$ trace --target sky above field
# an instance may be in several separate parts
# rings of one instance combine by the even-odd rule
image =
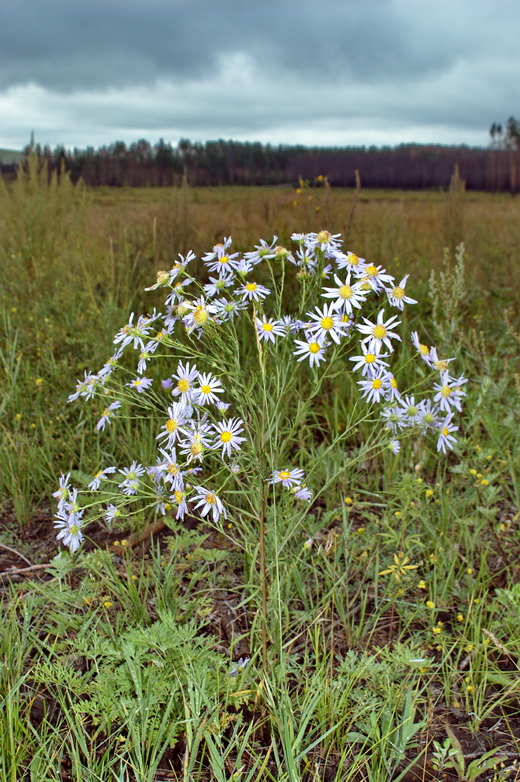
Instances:
[[[487,145],[490,125],[520,114],[520,0],[225,0],[4,0],[0,16],[0,147],[18,149],[27,144],[32,130],[40,144],[86,147],[145,138],[154,143],[161,138],[176,144],[181,137],[197,141],[229,139],[308,145],[391,145],[410,142],[452,144]]]

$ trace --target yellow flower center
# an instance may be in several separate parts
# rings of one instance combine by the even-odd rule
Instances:
[[[232,433],[229,431],[225,431],[221,433],[220,438],[222,442],[227,443],[231,441],[232,439]]]
[[[190,389],[190,385],[189,381],[185,378],[181,378],[183,379],[180,379],[177,385],[178,389],[181,393],[185,393]]]
[[[179,504],[183,501],[185,494],[183,491],[177,490],[174,493],[175,501]]]
[[[392,388],[397,388],[398,386],[396,379],[393,376],[390,380],[390,385],[391,383]]]
[[[450,396],[452,390],[449,386],[445,385],[443,387],[442,385],[441,393],[444,398],[446,398],[449,396]]]
[[[273,329],[273,325],[270,323],[266,323],[262,324],[262,329],[267,332],[271,332]]]
[[[209,394],[211,391],[211,386],[206,384],[206,385],[201,386],[201,392],[205,394]]]
[[[200,442],[194,442],[190,447],[190,451],[193,456],[198,456],[203,453],[204,447]]]
[[[397,299],[402,299],[405,295],[405,290],[401,287],[397,286],[393,288],[392,292],[392,296]]]
[[[95,475],[94,477],[95,479],[99,478],[102,474],[102,470],[99,470]]]
[[[167,470],[170,475],[174,476],[178,475],[180,470],[179,469],[178,465],[174,464],[169,464]]]
[[[446,371],[448,368],[448,362],[444,360],[440,360],[435,362],[435,367],[440,371]]]
[[[169,277],[169,273],[166,271],[162,271],[162,270],[157,272],[157,282],[161,284],[167,282],[167,281]]]
[[[291,473],[288,471],[282,471],[278,473],[278,475],[281,480],[285,480],[290,478],[291,477]]]
[[[429,352],[429,350],[427,346],[423,344],[419,344],[419,352],[423,355],[427,355]]]
[[[379,378],[377,378],[373,380],[372,384],[372,388],[376,390],[380,388],[383,384],[381,379]]]
[[[340,297],[344,299],[348,299],[352,297],[352,293],[353,293],[351,286],[345,285],[344,285],[339,288],[339,293]]]
[[[365,362],[369,364],[373,363],[376,359],[376,356],[373,354],[369,353],[365,355]]]
[[[216,499],[217,501],[216,495],[211,493],[207,493],[205,498],[205,502],[209,504],[216,504]]]
[[[359,257],[355,254],[349,254],[348,257],[348,263],[355,266],[359,264]]]
[[[256,290],[258,286],[257,285],[256,283],[247,283],[245,286],[246,290],[250,292],[252,292]]]
[[[373,336],[377,339],[383,339],[385,338],[387,334],[387,330],[383,325],[379,324],[373,328]]]
[[[173,419],[169,419],[166,424],[166,430],[171,433],[175,432],[178,428],[178,424],[177,420]]]
[[[195,324],[201,326],[205,325],[208,320],[209,316],[208,312],[201,308],[197,308],[194,312],[193,316]]]
[[[378,270],[376,266],[372,264],[368,266],[365,270],[366,274],[372,277],[373,277],[377,276],[378,272]]]
[[[317,241],[321,243],[325,243],[331,240],[331,235],[328,231],[324,230],[321,230],[317,235]]]
[[[309,352],[315,354],[319,352],[320,351],[320,347],[319,343],[314,342],[309,344]]]
[[[449,433],[449,429],[447,427],[443,427],[441,430],[441,432],[442,436],[447,437]]]
[[[333,327],[334,323],[333,319],[330,317],[326,317],[322,319],[321,319],[320,323],[321,327],[325,330],[329,330]]]
[[[229,262],[229,260],[228,256],[224,255],[219,258],[219,263],[224,265],[225,264]]]

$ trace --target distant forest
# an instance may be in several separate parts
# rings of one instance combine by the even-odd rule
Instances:
[[[187,183],[193,186],[250,185],[297,185],[300,180],[307,180],[310,184],[325,179],[334,187],[354,187],[358,176],[363,188],[427,189],[447,187],[456,168],[469,189],[518,193],[520,189],[520,122],[510,117],[504,131],[500,125],[493,124],[490,131],[490,144],[488,148],[407,144],[395,147],[358,147],[336,148],[293,146],[219,140],[200,143],[183,139],[176,146],[161,140],[153,145],[144,139],[128,145],[118,142],[98,148],[67,150],[61,146],[53,150],[35,145],[30,148],[53,169],[66,169],[74,182],[81,178],[90,186],[137,187],[171,187]],[[15,176],[16,165],[2,165],[2,172],[8,176]]]

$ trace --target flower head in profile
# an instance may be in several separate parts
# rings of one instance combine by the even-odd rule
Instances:
[[[271,479],[269,479],[269,483],[273,485],[280,483],[286,488],[288,488],[300,484],[304,476],[304,471],[299,468],[293,468],[295,469],[274,470]]]

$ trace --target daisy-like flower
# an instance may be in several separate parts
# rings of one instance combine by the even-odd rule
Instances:
[[[222,298],[214,301],[216,312],[216,316],[219,321],[230,320],[239,312],[247,308],[247,300],[229,300]]]
[[[97,472],[92,481],[89,483],[87,488],[93,491],[97,491],[98,490],[102,480],[106,480],[110,474],[113,474],[116,470],[116,466],[112,466],[101,470]]]
[[[164,441],[165,447],[171,450],[181,434],[186,434],[186,426],[191,418],[193,412],[191,407],[180,400],[168,408],[168,419],[156,439]]]
[[[361,343],[363,354],[349,358],[350,361],[356,362],[352,368],[355,371],[361,369],[363,377],[371,377],[375,376],[380,368],[384,367],[388,367],[388,363],[382,360],[383,359],[389,356],[389,354],[380,354],[370,352],[365,344]]]
[[[202,508],[201,513],[203,517],[211,513],[214,523],[218,522],[221,515],[224,519],[227,517],[227,513],[220,499],[217,494],[208,490],[201,486],[195,486],[194,490],[198,493],[192,497],[192,501],[197,502],[195,509]]]
[[[436,347],[432,346],[430,350],[428,363],[435,369],[440,372],[447,372],[449,365],[454,359],[453,358],[445,359],[439,359]]]
[[[151,387],[153,382],[151,378],[142,377],[138,377],[129,383],[125,384],[126,386],[134,388],[140,393],[143,393]]]
[[[433,390],[437,391],[433,401],[438,403],[441,410],[447,413],[451,412],[453,408],[460,412],[462,409],[460,400],[466,395],[461,387],[468,380],[463,377],[455,379],[450,377],[447,371],[440,372],[440,383],[434,384]]]
[[[439,428],[439,408],[430,399],[425,399],[420,401],[418,405],[420,412],[419,425],[422,431],[426,431]]]
[[[66,475],[61,475],[59,479],[59,486],[58,490],[53,493],[52,496],[58,499],[58,509],[62,509],[64,505],[65,501],[69,499],[71,487],[69,485],[70,476],[70,472]]]
[[[84,538],[82,531],[82,517],[83,511],[67,515],[58,513],[55,518],[54,526],[60,530],[56,536],[58,540],[62,540],[63,544],[69,548],[72,554],[78,550]]]
[[[122,512],[118,507],[111,503],[107,506],[104,517],[106,522],[110,525],[114,522],[114,520],[118,518],[122,518],[124,514]]]
[[[105,377],[102,378],[98,375],[92,373],[88,373],[85,371],[83,380],[78,380],[76,384],[76,391],[68,397],[68,403],[73,402],[81,396],[88,400],[92,399],[98,390],[103,384]]]
[[[113,417],[114,411],[121,407],[121,402],[117,400],[108,405],[104,410],[101,417],[98,421],[96,427],[97,430],[104,430],[106,424],[110,424]]]
[[[274,236],[272,241],[269,245],[265,240],[260,239],[260,245],[255,245],[255,249],[244,254],[245,259],[254,266],[261,262],[263,260],[267,260],[274,259],[276,252],[276,244],[279,237]]]
[[[394,281],[394,277],[386,273],[386,270],[381,265],[377,266],[374,264],[369,264],[362,270],[362,279],[376,292],[384,289],[385,283],[392,284]]]
[[[366,380],[358,381],[362,394],[362,397],[368,402],[378,403],[387,398],[388,382],[388,378],[384,370],[380,370],[377,375]]]
[[[108,376],[112,373],[117,366],[120,358],[123,352],[123,348],[118,348],[115,352],[106,362],[98,374],[100,378]]]
[[[243,421],[239,418],[231,418],[212,425],[216,435],[214,446],[215,449],[222,448],[222,458],[225,454],[230,458],[232,449],[237,451],[241,450],[241,443],[247,439],[238,435],[243,431]]]
[[[136,494],[140,486],[140,478],[145,474],[145,470],[143,466],[139,464],[134,460],[129,468],[123,468],[118,471],[124,476],[124,479],[118,484],[123,493],[127,495],[132,495]]]
[[[186,493],[182,490],[179,489],[174,492],[170,498],[170,501],[177,506],[176,519],[184,519],[185,515],[188,511],[188,505],[186,499]]]
[[[290,470],[274,470],[271,479],[269,479],[269,484],[274,485],[280,482],[286,488],[290,488],[295,485],[300,485],[302,480],[304,477],[304,472],[301,468],[297,468]]]
[[[271,292],[269,289],[255,282],[249,281],[251,282],[245,282],[243,286],[237,289],[236,293],[241,296],[244,301],[260,301],[266,298]]]
[[[366,300],[367,292],[361,291],[358,284],[350,285],[350,272],[348,273],[346,281],[342,282],[338,275],[334,274],[334,279],[337,287],[333,288],[324,288],[325,292],[320,295],[325,298],[334,299],[332,306],[337,310],[341,310],[351,315],[354,307],[360,309],[362,305]]]
[[[305,238],[305,243],[307,247],[312,248],[316,247],[325,253],[329,253],[339,250],[342,242],[341,238],[341,234],[332,235],[328,230],[321,230],[320,232],[307,234]]]
[[[338,269],[345,268],[350,272],[354,272],[360,276],[368,265],[364,258],[360,258],[357,254],[347,251],[347,255],[341,252],[334,253],[334,259],[338,268]]]
[[[147,363],[151,359],[152,355],[157,349],[159,345],[159,341],[157,337],[153,340],[149,341],[145,346],[143,351],[139,355],[139,359],[137,369],[137,374],[142,375],[146,371]]]
[[[221,293],[225,288],[233,285],[235,281],[233,277],[229,275],[224,274],[218,278],[210,277],[210,282],[205,284],[203,287],[206,295],[211,298]]]
[[[278,321],[264,316],[263,318],[255,317],[255,327],[260,340],[275,342],[275,336],[285,336],[286,332],[286,327]]]
[[[239,258],[239,253],[230,254],[229,251],[233,240],[229,237],[225,237],[224,242],[214,246],[212,251],[204,255],[202,259],[210,272],[216,272],[219,274],[229,274],[234,268]]]
[[[416,403],[414,395],[410,395],[402,398],[401,403],[403,414],[408,426],[414,426],[419,424],[422,418],[421,409],[419,403]]]
[[[417,351],[423,360],[431,366],[431,361],[430,350],[427,345],[421,343],[417,331],[413,331],[415,332],[411,332],[411,336],[412,342]]]
[[[290,490],[293,495],[298,499],[309,502],[312,497],[312,491],[304,484],[292,486]]]
[[[204,328],[213,314],[217,312],[216,306],[206,303],[203,296],[191,302],[185,302],[185,308],[189,309],[182,319],[189,334],[196,328]]]
[[[389,448],[395,456],[399,453],[401,445],[399,440],[395,439],[389,443]]]
[[[380,353],[384,345],[391,353],[394,350],[391,339],[401,340],[400,336],[391,330],[401,322],[397,320],[397,316],[391,316],[385,323],[384,318],[385,312],[381,309],[377,317],[377,322],[373,323],[363,317],[365,324],[360,324],[356,327],[362,334],[366,335],[362,342],[367,344],[368,350],[373,353]]]
[[[189,361],[185,364],[179,362],[177,370],[172,376],[174,383],[172,390],[172,396],[180,396],[184,402],[189,402],[194,398],[195,392],[195,383],[199,375],[196,365],[190,366]]]
[[[306,341],[294,340],[296,346],[298,347],[293,351],[293,355],[298,356],[297,361],[300,362],[307,358],[309,359],[310,365],[311,367],[319,365],[320,362],[325,360],[325,356],[326,344],[322,338],[309,334],[308,333]]]
[[[449,414],[439,425],[438,430],[437,451],[442,451],[445,455],[447,450],[452,450],[456,442],[456,438],[451,434],[460,428],[452,423],[453,414]]]
[[[385,427],[395,434],[406,427],[406,422],[402,408],[396,405],[384,408],[380,414],[385,422]]]
[[[180,465],[178,462],[175,447],[169,452],[163,449],[159,449],[164,458],[165,459],[153,468],[156,473],[161,475],[165,483],[170,484],[174,490],[184,488],[184,474]]]
[[[187,437],[181,441],[181,447],[180,452],[188,457],[187,462],[189,463],[194,460],[202,462],[206,452],[211,447],[210,434],[210,425],[203,423],[199,423],[196,428],[187,433]]]
[[[324,306],[321,312],[317,307],[314,313],[310,312],[306,313],[314,322],[307,325],[308,331],[318,337],[324,339],[329,336],[335,342],[339,345],[341,337],[345,336],[346,325],[337,312],[333,304]]]
[[[399,284],[391,288],[386,288],[387,295],[389,303],[401,310],[404,310],[404,303],[413,304],[417,303],[417,301],[407,296],[406,297],[405,287],[410,274],[406,274]]]
[[[200,405],[206,405],[212,403],[216,404],[219,400],[217,394],[223,393],[224,389],[220,381],[209,373],[199,373],[199,387],[195,389],[195,393],[194,400]]]

